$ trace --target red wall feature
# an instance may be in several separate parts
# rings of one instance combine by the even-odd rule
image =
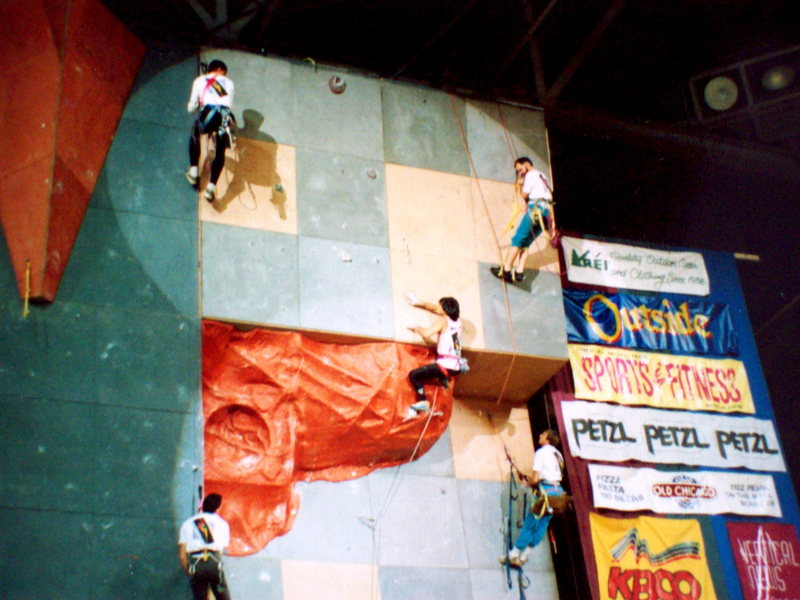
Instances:
[[[145,50],[144,45],[123,26],[98,0],[4,0],[0,5],[0,119],[4,134],[0,138],[0,156],[4,157],[4,176],[0,185],[0,215],[21,297],[26,293],[26,272],[30,263],[30,299],[49,301],[54,299],[81,223]]]
[[[255,329],[243,333],[226,324],[206,320],[203,324],[203,386],[205,493],[220,492],[224,498],[224,513],[231,525],[231,554],[242,555],[257,552],[272,539],[289,531],[301,503],[293,482],[321,480],[340,481],[358,478],[376,469],[402,464],[427,452],[446,430],[452,410],[452,389],[430,387],[426,391],[433,410],[407,419],[406,412],[416,397],[407,377],[409,371],[433,360],[433,354],[425,347],[389,342],[350,344],[317,342],[297,332],[283,332]]]

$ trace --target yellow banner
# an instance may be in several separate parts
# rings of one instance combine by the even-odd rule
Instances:
[[[569,344],[569,353],[576,398],[630,405],[643,405],[660,408],[711,411],[727,413],[734,412],[751,413],[755,412],[744,363],[734,359],[716,359],[638,351],[595,345]]]
[[[717,600],[708,566],[699,522],[691,519],[666,519],[643,516],[631,519],[615,519],[591,513],[590,521],[601,600]]]

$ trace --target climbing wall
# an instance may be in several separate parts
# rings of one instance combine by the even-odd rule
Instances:
[[[432,90],[298,62],[228,52],[210,53],[225,60],[237,85],[236,116],[243,128],[213,207],[197,197],[183,179],[191,117],[184,111],[190,84],[197,72],[199,55],[183,48],[151,46],[147,51],[90,202],[54,304],[22,314],[16,278],[5,246],[0,253],[0,434],[8,451],[2,454],[0,532],[8,567],[3,592],[11,598],[97,598],[174,598],[189,594],[175,554],[178,524],[196,507],[197,489],[204,479],[201,343],[203,322],[234,323],[243,333],[258,328],[298,332],[324,343],[418,344],[405,325],[428,323],[429,316],[404,301],[408,289],[427,300],[450,294],[460,299],[465,323],[465,345],[474,369],[456,384],[449,422],[430,448],[416,460],[341,481],[297,481],[297,512],[290,529],[256,552],[228,560],[234,598],[519,598],[495,560],[502,553],[508,473],[505,450],[527,469],[533,448],[525,399],[566,361],[566,340],[555,254],[544,247],[530,259],[527,282],[506,288],[489,273],[510,233],[494,241],[510,217],[513,154],[525,154],[547,172],[548,155],[542,116],[536,111],[468,101]],[[542,545],[525,568],[539,598],[557,598],[549,551]],[[332,95],[327,82],[334,73],[346,79],[345,94]],[[70,569],[42,557],[70,556]]]
[[[539,169],[549,172],[546,137],[541,112],[466,100],[426,88],[382,80],[301,61],[293,62],[211,49],[200,60],[223,59],[236,86],[234,112],[241,128],[235,149],[229,151],[214,203],[197,200],[201,223],[202,315],[209,328],[220,322],[234,323],[244,331],[274,328],[295,330],[324,343],[356,345],[372,343],[420,344],[406,326],[430,323],[430,315],[407,304],[407,291],[432,302],[445,295],[459,298],[464,326],[463,344],[474,368],[456,382],[448,428],[429,451],[413,454],[413,438],[398,466],[332,477],[346,481],[298,481],[293,487],[297,498],[278,501],[280,515],[293,508],[291,528],[261,548],[248,545],[244,556],[228,560],[232,587],[246,598],[270,594],[287,599],[324,598],[519,598],[515,583],[510,590],[496,559],[503,551],[508,471],[504,444],[523,468],[530,469],[532,441],[525,401],[565,360],[566,343],[557,254],[543,237],[528,261],[528,277],[522,285],[505,287],[488,272],[506,250],[512,231],[514,158],[528,155]],[[303,415],[320,434],[305,443],[347,464],[355,449],[346,437],[326,439],[327,425],[313,413]],[[526,569],[536,584],[536,598],[557,598],[548,546],[540,546]],[[408,393],[407,368],[383,376]],[[382,434],[387,448],[399,442],[398,431],[419,432],[409,426]],[[345,93],[333,94],[328,81],[336,75],[346,82]],[[368,450],[358,464],[380,464],[382,453]],[[206,394],[206,419],[220,403]],[[297,398],[293,410],[302,412],[303,401]],[[246,376],[247,390],[258,380]],[[220,435],[205,438],[216,445]]]

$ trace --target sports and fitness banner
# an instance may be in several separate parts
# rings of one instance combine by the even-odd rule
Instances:
[[[702,254],[694,252],[671,252],[564,236],[561,243],[567,268],[567,276],[570,281],[598,286],[660,292],[680,293],[704,296],[710,294],[709,279]]]
[[[629,519],[615,519],[592,513],[589,517],[601,600],[715,600],[716,596],[709,569],[699,522],[693,519],[670,519],[641,516]]]
[[[660,514],[701,514],[712,515],[728,513],[741,515],[782,517],[780,505],[772,476],[734,472],[702,471],[660,471],[649,468],[632,468],[595,464],[589,464],[589,473],[593,491],[594,506],[623,511],[649,510]]]
[[[568,344],[576,398],[630,405],[643,405],[661,408],[710,411],[728,413],[735,412],[754,413],[755,409],[744,364],[737,360],[663,354],[594,345]]]
[[[728,522],[727,526],[733,555],[735,560],[744,600],[800,600],[800,547],[795,527],[789,524],[779,523]]]
[[[759,471],[786,471],[773,422],[757,418],[627,407],[602,403],[578,401],[563,401],[561,405],[570,452],[573,456],[591,460],[618,462],[637,460],[650,463],[681,464],[730,468],[742,467]]]
[[[650,297],[622,293],[609,295],[594,291],[564,289],[563,293],[569,342],[592,343],[631,348],[684,352],[696,354],[738,355],[738,338],[734,330],[730,309],[727,305],[699,300],[679,302],[663,296]]]

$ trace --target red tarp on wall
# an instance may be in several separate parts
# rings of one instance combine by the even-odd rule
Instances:
[[[293,488],[294,481],[342,481],[363,476],[375,469],[399,464],[426,453],[446,429],[452,410],[452,391],[431,387],[425,390],[433,404],[430,422],[426,413],[406,419],[407,409],[416,399],[407,377],[408,371],[434,360],[431,351],[419,346],[389,342],[342,344],[317,342],[297,332],[282,332],[256,329],[244,332],[226,324],[206,320],[203,324],[203,378],[205,491],[223,494],[224,500],[222,512],[231,525],[231,555],[256,553],[272,539],[289,531],[301,501]]]

